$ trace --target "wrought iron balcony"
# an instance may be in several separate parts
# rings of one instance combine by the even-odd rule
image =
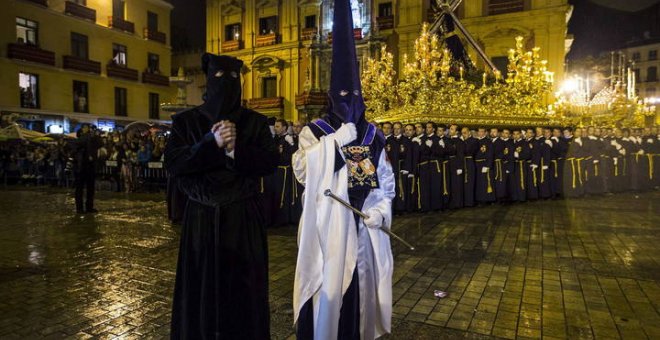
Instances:
[[[26,44],[22,44],[10,43],[8,46],[8,57],[13,59],[17,59],[39,63],[54,66],[55,64],[55,53],[51,51],[41,49],[36,46]]]
[[[320,92],[305,92],[298,95],[297,94],[295,100],[295,104],[297,107],[302,106],[326,106],[328,102],[328,97],[326,93]]]
[[[270,109],[283,108],[284,104],[284,97],[272,97],[270,98],[252,98],[248,100],[248,107],[252,109]]]
[[[229,40],[227,41],[223,41],[221,47],[221,48],[223,52],[227,52],[239,50],[244,48],[242,40]]]
[[[318,30],[316,27],[313,27],[309,28],[303,28],[301,32],[301,40],[305,41],[308,40],[313,40],[316,35]]]
[[[166,34],[162,32],[156,31],[150,31],[148,28],[144,28],[143,32],[144,36],[145,39],[154,41],[166,44]]]
[[[272,33],[270,34],[262,35],[258,35],[256,38],[256,45],[257,47],[277,44],[278,37],[276,33]]]
[[[132,69],[111,63],[106,66],[106,72],[108,77],[119,78],[128,80],[137,81],[138,79],[138,70]]]
[[[524,0],[490,0],[488,6],[487,11],[488,9],[488,15],[494,15],[515,12],[524,11]]]
[[[101,73],[101,63],[93,60],[79,58],[74,56],[65,55],[63,58],[63,68],[92,73],[99,74]]]
[[[69,15],[73,16],[94,22],[96,22],[96,10],[79,4],[71,1],[65,1],[65,13]]]
[[[48,1],[46,0],[29,0],[27,1],[32,2],[39,5],[43,6],[48,7]]]
[[[355,40],[362,40],[363,37],[362,32],[362,28],[354,28],[353,31]],[[330,44],[332,43],[332,32],[329,32],[328,34],[327,43]]]
[[[134,33],[134,23],[127,21],[117,17],[109,16],[108,19],[108,24],[110,28],[114,28],[120,30],[131,33]]]
[[[391,29],[394,28],[394,16],[386,16],[382,17],[378,17],[377,20],[378,28],[381,30]]]
[[[169,77],[159,74],[148,72],[143,72],[142,75],[142,82],[145,83],[157,85],[162,86],[169,86]]]

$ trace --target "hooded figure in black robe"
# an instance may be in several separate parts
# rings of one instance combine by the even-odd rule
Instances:
[[[203,54],[202,68],[208,78],[204,105],[173,115],[172,134],[165,150],[165,166],[188,198],[184,214],[176,278],[171,325],[171,338],[179,339],[268,339],[270,335],[269,323],[267,242],[262,202],[258,194],[260,187],[260,177],[268,175],[276,170],[279,155],[268,126],[266,117],[241,106],[240,60],[231,57]],[[233,150],[227,151],[228,146],[219,147],[211,126],[223,120],[235,124],[236,134]]]

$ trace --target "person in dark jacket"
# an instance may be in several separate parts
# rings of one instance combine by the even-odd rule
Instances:
[[[73,168],[75,183],[75,201],[77,213],[96,213],[97,211],[94,207],[95,179],[96,165],[98,150],[101,144],[101,140],[93,132],[89,124],[83,124],[77,133],[77,139],[75,143],[73,153],[74,159]],[[85,199],[83,202],[83,191],[85,191]]]

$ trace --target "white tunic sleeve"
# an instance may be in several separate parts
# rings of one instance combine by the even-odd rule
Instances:
[[[299,147],[297,151],[293,154],[292,159],[292,168],[295,176],[297,180],[300,184],[304,186],[305,184],[306,175],[305,171],[306,167],[306,159],[305,154],[306,150],[316,146],[319,141],[308,126],[305,126],[301,131],[299,138]]]

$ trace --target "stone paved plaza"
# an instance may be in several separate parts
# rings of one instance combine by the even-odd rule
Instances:
[[[416,252],[394,243],[395,267],[393,284],[394,310],[393,332],[387,339],[532,338],[660,339],[660,192],[635,195],[631,193],[566,201],[544,201],[513,205],[494,205],[458,211],[396,217],[393,230],[417,246]],[[180,229],[167,223],[164,196],[156,194],[98,194],[98,215],[74,216],[72,196],[68,192],[11,187],[0,192],[0,338],[165,338],[169,332],[170,308]],[[269,230],[272,339],[287,339],[293,336],[291,301],[296,251],[295,227]],[[436,289],[449,291],[448,298],[438,299],[432,294]]]

